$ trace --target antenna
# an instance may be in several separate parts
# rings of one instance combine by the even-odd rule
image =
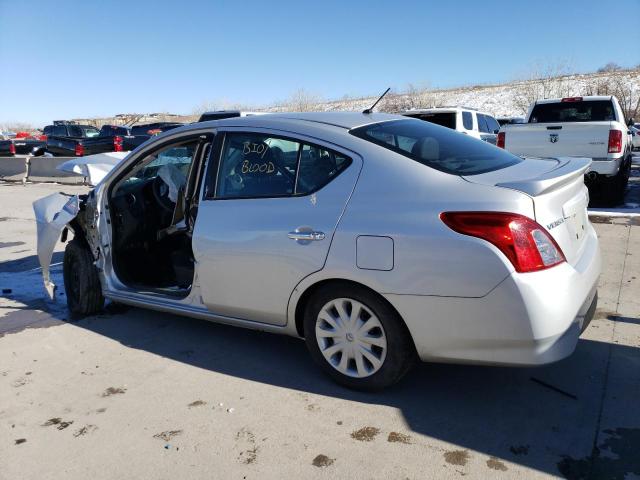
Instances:
[[[368,114],[372,113],[372,112],[375,107],[390,90],[391,89],[390,87],[385,90],[385,91],[376,101],[370,108],[363,110],[362,114]]]

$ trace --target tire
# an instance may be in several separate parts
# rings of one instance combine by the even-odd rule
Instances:
[[[624,200],[624,195],[627,187],[630,174],[630,170],[631,164],[630,160],[626,160],[618,172],[615,176],[604,179],[601,184],[602,200],[606,206],[615,206]]]
[[[336,382],[351,389],[371,391],[385,388],[398,382],[410,369],[417,357],[412,339],[405,325],[393,308],[377,295],[365,288],[346,283],[334,283],[320,288],[310,299],[306,306],[304,316],[304,331],[307,347],[314,361]],[[350,316],[357,308],[360,313],[354,320],[357,324],[350,325],[343,329],[334,327],[345,324],[336,320],[336,316],[340,318]],[[333,325],[324,320],[329,311],[333,312],[330,319]],[[327,351],[326,355],[330,355],[330,351],[340,350],[328,359],[323,350]],[[340,315],[334,306],[338,305],[346,315]],[[343,355],[349,360],[343,361]]]
[[[95,266],[93,257],[86,243],[82,240],[75,238],[67,244],[64,255],[63,268],[64,283],[68,307],[73,317],[81,317],[95,314],[102,310],[104,303],[98,272]]]

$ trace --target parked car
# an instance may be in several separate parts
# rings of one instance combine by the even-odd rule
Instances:
[[[105,299],[260,330],[304,337],[312,358],[335,380],[351,388],[376,389],[393,384],[407,372],[414,360],[538,366],[569,356],[596,309],[600,261],[598,238],[586,214],[587,193],[582,178],[590,163],[585,159],[523,159],[474,138],[431,123],[395,115],[327,112],[265,115],[197,123],[163,133],[120,161],[88,195],[70,197],[57,193],[33,203],[39,230],[38,257],[49,260],[57,238],[67,226],[75,232],[64,253],[64,280],[69,310],[77,316],[100,312]],[[41,263],[48,292],[55,294],[47,262]]]
[[[638,128],[634,126],[635,127],[630,127],[631,132],[632,136],[632,151],[633,149],[637,150],[640,150],[640,128]]]
[[[632,120],[625,121],[623,113],[615,96],[587,96],[551,99],[534,102],[529,109],[525,124],[513,124],[502,126],[497,145],[519,156],[548,157],[584,157],[593,159],[585,180],[591,188],[593,196],[602,199],[605,203],[614,204],[622,200],[628,182],[631,166],[631,137],[628,127],[634,124]]]
[[[500,126],[493,116],[487,113],[480,112],[474,109],[463,107],[439,107],[430,109],[410,110],[401,114],[405,116],[431,122],[457,131],[485,141],[492,144],[496,144],[496,137],[499,130]]]
[[[212,111],[204,112],[200,117],[198,121],[199,122],[209,121],[214,120],[219,120],[229,118],[234,118],[255,115],[264,115],[264,112],[248,112],[237,110],[221,110],[217,111]]]

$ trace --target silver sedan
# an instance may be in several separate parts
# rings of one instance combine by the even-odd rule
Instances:
[[[400,380],[415,360],[511,365],[540,365],[570,356],[596,308],[600,257],[597,237],[587,217],[588,194],[583,182],[588,160],[563,158],[522,160],[496,147],[436,125],[404,117],[373,113],[294,113],[237,118],[192,124],[163,134],[144,144],[118,163],[86,197],[49,196],[34,203],[39,226],[39,255],[50,295],[56,290],[47,272],[52,250],[62,231],[69,227],[74,234],[64,253],[64,281],[69,309],[78,316],[97,313],[108,300],[239,326],[303,337],[314,360],[336,381],[351,388],[380,389]]]

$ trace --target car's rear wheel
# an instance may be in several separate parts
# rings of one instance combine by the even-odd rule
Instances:
[[[315,293],[307,304],[304,321],[304,328],[306,344],[314,360],[337,382],[350,388],[365,390],[375,390],[384,388],[398,382],[409,369],[416,358],[415,349],[409,333],[402,321],[392,307],[377,295],[364,288],[347,284],[333,284],[322,288]]]
[[[73,316],[78,317],[95,314],[104,308],[104,300],[98,275],[91,252],[84,241],[75,238],[67,244],[65,250],[63,268],[64,284],[68,307]]]

